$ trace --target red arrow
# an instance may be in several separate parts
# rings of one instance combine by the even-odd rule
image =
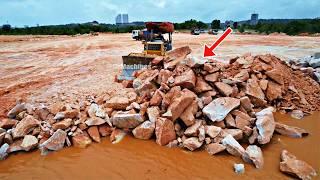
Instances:
[[[204,52],[204,57],[216,56],[214,55],[216,54],[212,51],[229,35],[232,31],[232,30],[229,26],[224,33],[219,37],[211,47],[208,47],[205,43]]]

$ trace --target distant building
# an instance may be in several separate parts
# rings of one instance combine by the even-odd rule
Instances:
[[[129,22],[129,18],[128,14],[122,14],[122,23],[124,24],[128,24]]]
[[[129,18],[128,14],[118,14],[115,19],[116,23],[116,25],[128,24],[129,22]]]
[[[258,18],[258,14],[257,13],[253,13],[252,15],[251,13],[250,25],[254,25],[258,24],[258,20],[259,22]]]

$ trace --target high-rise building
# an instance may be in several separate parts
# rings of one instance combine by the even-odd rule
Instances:
[[[121,14],[118,14],[115,19],[117,25],[118,24],[122,24],[122,18]]]
[[[122,23],[124,24],[128,24],[129,23],[129,19],[128,14],[122,14]]]
[[[128,24],[129,22],[129,18],[128,14],[118,14],[115,19],[116,20],[116,24],[118,25],[123,24]]]
[[[253,13],[252,15],[251,13],[250,25],[256,25],[258,22],[258,14],[257,13]]]

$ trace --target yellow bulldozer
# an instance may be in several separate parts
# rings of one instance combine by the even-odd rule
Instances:
[[[123,61],[123,65],[122,74],[118,76],[118,80],[132,80],[133,78],[132,76],[133,72],[148,67],[153,59],[158,56],[165,56],[166,52],[172,49],[172,34],[174,31],[174,27],[172,23],[168,22],[145,22],[146,30],[142,31],[143,35],[143,41],[144,49],[142,53],[131,53],[126,56],[122,56]]]

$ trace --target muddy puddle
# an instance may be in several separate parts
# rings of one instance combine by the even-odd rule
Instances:
[[[279,170],[279,159],[281,150],[286,149],[295,154],[298,158],[307,162],[315,168],[319,174],[320,168],[320,148],[319,144],[320,132],[320,111],[301,120],[296,120],[287,115],[283,115],[278,113],[275,116],[276,120],[283,123],[304,128],[312,134],[305,138],[299,139],[295,139],[278,135],[274,136],[272,142],[262,148],[264,154],[265,162],[264,168],[260,170],[256,169],[250,164],[245,164],[246,174],[238,175],[233,172],[233,163],[244,163],[241,159],[224,153],[210,157],[206,151],[189,152],[178,148],[169,148],[158,146],[153,140],[145,141],[132,138],[127,136],[124,140],[117,144],[111,144],[108,139],[104,138],[101,144],[93,143],[88,149],[70,148],[66,148],[58,152],[52,153],[46,156],[41,156],[39,151],[28,153],[19,153],[10,155],[7,160],[0,162],[0,179],[90,179],[198,179],[273,179],[290,179],[290,177],[282,174]]]

